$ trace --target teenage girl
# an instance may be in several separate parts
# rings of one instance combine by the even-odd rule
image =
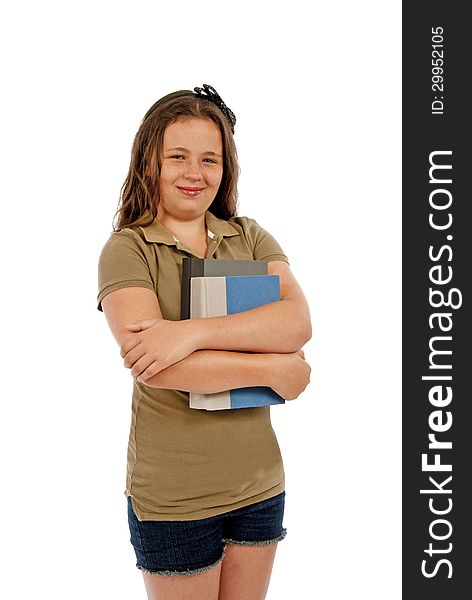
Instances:
[[[146,114],[135,137],[128,175],[122,188],[116,224],[100,255],[98,308],[103,311],[133,379],[132,414],[128,448],[126,488],[130,537],[150,600],[263,600],[266,596],[277,545],[287,534],[283,524],[285,481],[282,457],[270,420],[270,407],[209,411],[189,408],[189,392],[212,393],[241,387],[269,386],[286,400],[297,399],[309,382],[310,368],[301,349],[311,336],[310,314],[304,294],[291,271],[288,260],[277,241],[252,218],[237,216],[237,156],[233,136],[236,118],[211,85],[173,93],[157,101]],[[180,287],[183,257],[263,260],[268,262],[268,273],[279,275],[281,300],[240,313],[220,317],[180,320]]]

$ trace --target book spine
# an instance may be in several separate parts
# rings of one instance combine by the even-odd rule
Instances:
[[[223,316],[227,314],[226,305],[226,277],[192,277],[190,284],[191,291],[190,308],[190,318],[206,318],[209,316]],[[194,408],[212,410],[227,408],[231,408],[231,400],[229,391],[219,392],[221,393],[209,394],[202,394],[190,392],[189,397],[189,407]]]
[[[191,290],[190,313],[190,318],[201,318],[221,316],[227,315],[226,277],[191,277]]]
[[[190,318],[190,282],[192,277],[199,276],[203,276],[204,272],[204,259],[194,258],[183,258],[182,263],[181,292],[181,321]]]

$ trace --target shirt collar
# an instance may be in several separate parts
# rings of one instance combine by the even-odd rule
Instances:
[[[176,241],[171,232],[164,226],[155,219],[150,225],[140,228],[147,242],[158,242],[170,245],[175,245]],[[239,235],[239,231],[224,219],[219,219],[208,210],[205,212],[205,219],[208,231],[220,237],[225,237]]]

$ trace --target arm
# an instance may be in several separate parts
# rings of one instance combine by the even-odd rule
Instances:
[[[298,351],[311,337],[311,324],[309,308],[302,290],[292,273],[288,264],[283,261],[270,261],[268,265],[268,274],[278,274],[280,279],[280,302],[275,302],[254,308],[240,313],[203,319],[192,319],[189,324],[191,335],[195,336],[196,346],[200,349],[238,350],[240,351],[285,353]]]
[[[311,368],[305,360],[303,351],[286,354],[247,354],[236,352],[205,350],[195,352],[185,359],[161,371],[147,380],[145,384],[153,387],[209,394],[237,388],[257,386],[269,386],[285,400],[292,400],[298,397],[309,383]]]
[[[146,385],[153,387],[205,393],[212,393],[240,387],[261,386],[271,387],[284,398],[288,400],[296,398],[305,388],[309,380],[310,367],[305,361],[302,353],[282,355],[272,354],[248,354],[233,352],[206,350],[192,353],[187,357],[146,380]],[[102,306],[111,330],[117,342],[121,345],[130,335],[126,328],[126,323],[130,320],[147,318],[164,320],[154,291],[139,287],[120,289],[110,293],[102,300]],[[135,364],[131,372],[133,376],[139,375],[139,369]],[[131,367],[125,359],[125,366]]]
[[[240,313],[217,317],[179,321],[167,321],[161,318],[153,321],[129,322],[128,329],[138,335],[126,339],[121,346],[121,354],[130,365],[137,366],[137,373],[144,373],[145,380],[197,350],[232,350],[265,353],[289,353],[298,351],[311,337],[311,325],[308,305],[301,289],[285,261],[271,261],[268,266],[269,274],[278,274],[280,278],[281,301],[264,305]]]
[[[271,356],[266,354],[251,354],[226,351],[205,350],[194,352],[186,358],[161,371],[144,382],[149,386],[164,389],[178,389],[183,391],[209,394],[237,388],[256,386],[270,386],[272,381],[271,374]]]

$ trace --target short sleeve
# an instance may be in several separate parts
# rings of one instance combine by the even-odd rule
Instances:
[[[98,285],[97,308],[102,312],[101,302],[106,295],[118,289],[128,287],[144,287],[157,291],[157,283],[153,279],[158,275],[151,273],[150,256],[145,243],[138,234],[129,229],[124,229],[118,232],[113,232],[101,252],[98,264]]]
[[[267,261],[278,260],[282,260],[288,263],[290,262],[279,244],[271,234],[260,226],[255,219],[246,218],[247,224],[247,229],[246,234],[251,243],[253,250],[253,256],[254,260],[262,260]]]

